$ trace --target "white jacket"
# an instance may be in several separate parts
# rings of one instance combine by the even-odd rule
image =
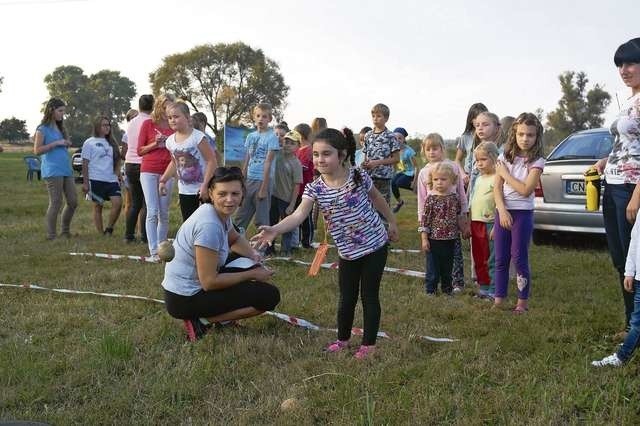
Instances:
[[[626,260],[624,276],[632,276],[636,280],[640,281],[640,252],[639,248],[640,242],[640,214],[635,222],[631,232],[631,239]]]

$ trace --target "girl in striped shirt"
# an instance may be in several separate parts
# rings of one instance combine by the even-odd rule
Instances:
[[[305,187],[301,202],[296,211],[275,225],[259,227],[260,233],[251,239],[261,247],[271,243],[278,234],[282,234],[296,227],[309,215],[314,202],[318,203],[329,232],[337,247],[339,255],[339,282],[340,296],[337,316],[338,330],[338,340],[330,343],[324,350],[331,353],[342,351],[348,347],[360,285],[361,289],[364,320],[364,331],[361,345],[354,355],[358,359],[366,358],[374,352],[381,313],[379,298],[379,287],[387,256],[387,242],[397,240],[398,232],[395,218],[384,198],[374,186],[370,177],[359,169],[353,168],[355,151],[355,141],[350,130],[345,129],[343,133],[335,129],[324,129],[316,135],[313,144],[313,163],[320,176]],[[377,211],[381,212],[389,225],[387,232]]]

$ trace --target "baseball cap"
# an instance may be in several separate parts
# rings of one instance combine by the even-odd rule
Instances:
[[[295,130],[291,130],[285,134],[284,139],[289,139],[299,144],[300,143],[302,138],[299,132]]]
[[[408,132],[402,127],[398,127],[393,130],[393,133],[399,133],[406,137],[408,136]]]

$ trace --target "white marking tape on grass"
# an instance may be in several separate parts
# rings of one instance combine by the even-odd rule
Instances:
[[[393,253],[412,253],[417,254],[422,252],[421,250],[413,249],[392,249],[388,250]],[[312,245],[311,246],[315,248],[319,247],[320,243],[314,242],[310,244]],[[328,245],[331,249],[335,247],[335,245],[330,244]]]
[[[0,283],[0,287],[10,287],[19,288],[40,290],[49,291],[60,293],[73,294],[87,294],[113,298],[121,298],[143,300],[155,302],[164,304],[163,300],[151,298],[143,296],[129,295],[116,294],[110,293],[104,293],[89,291],[77,290],[73,290],[54,288],[50,288],[44,287],[34,284],[24,284],[20,285],[12,284],[6,284]]]
[[[121,255],[101,253],[91,253],[73,252],[68,253],[73,256],[90,256],[115,260],[120,259],[125,259],[134,260],[142,262],[155,263],[160,263],[160,261],[156,260],[152,257],[143,256],[125,255]]]
[[[95,292],[94,291],[76,290],[43,287],[35,284],[10,284],[0,283],[0,287],[18,288],[48,291],[69,294],[86,294],[104,297],[141,300],[149,301],[157,303],[164,304],[163,300],[142,296]],[[335,329],[325,328],[314,324],[304,319],[273,311],[268,311],[264,313],[275,317],[292,325],[299,327],[316,331],[338,331]],[[458,339],[442,338],[437,338],[429,336],[418,336],[418,338],[435,342],[454,342]],[[391,339],[390,335],[382,330],[377,333],[378,337]],[[352,328],[352,335],[362,335],[364,331],[360,328]]]
[[[384,271],[412,277],[424,278],[425,274],[424,272],[409,270],[400,268],[386,267],[385,266]],[[265,261],[271,261],[275,260],[280,261],[287,261],[292,262],[297,264],[309,266],[312,263],[296,259],[285,257],[273,257],[265,259]],[[326,263],[319,265],[325,269],[338,269],[338,262],[331,263]]]
[[[151,263],[160,263],[160,262],[151,257],[126,255],[122,255],[102,253],[92,253],[70,252],[69,254],[73,256],[90,256],[114,260],[123,259],[127,259]],[[385,267],[383,271],[412,277],[425,278],[425,273],[423,272],[410,270],[401,268]],[[282,261],[287,261],[298,264],[308,266],[312,263],[287,257],[272,257],[270,258],[266,258],[265,261],[271,261],[275,260]],[[332,263],[327,263],[321,264],[321,267],[325,269],[338,269],[338,265],[337,261]]]

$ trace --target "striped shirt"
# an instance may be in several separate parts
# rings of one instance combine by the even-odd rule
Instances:
[[[379,249],[387,243],[388,235],[379,215],[373,207],[368,194],[374,184],[368,174],[360,170],[360,183],[356,186],[354,179],[354,169],[351,168],[346,183],[338,188],[330,188],[320,177],[307,185],[302,197],[309,198],[317,202],[325,220],[329,225],[329,231],[332,238],[337,247],[340,257],[346,260],[358,259]]]

